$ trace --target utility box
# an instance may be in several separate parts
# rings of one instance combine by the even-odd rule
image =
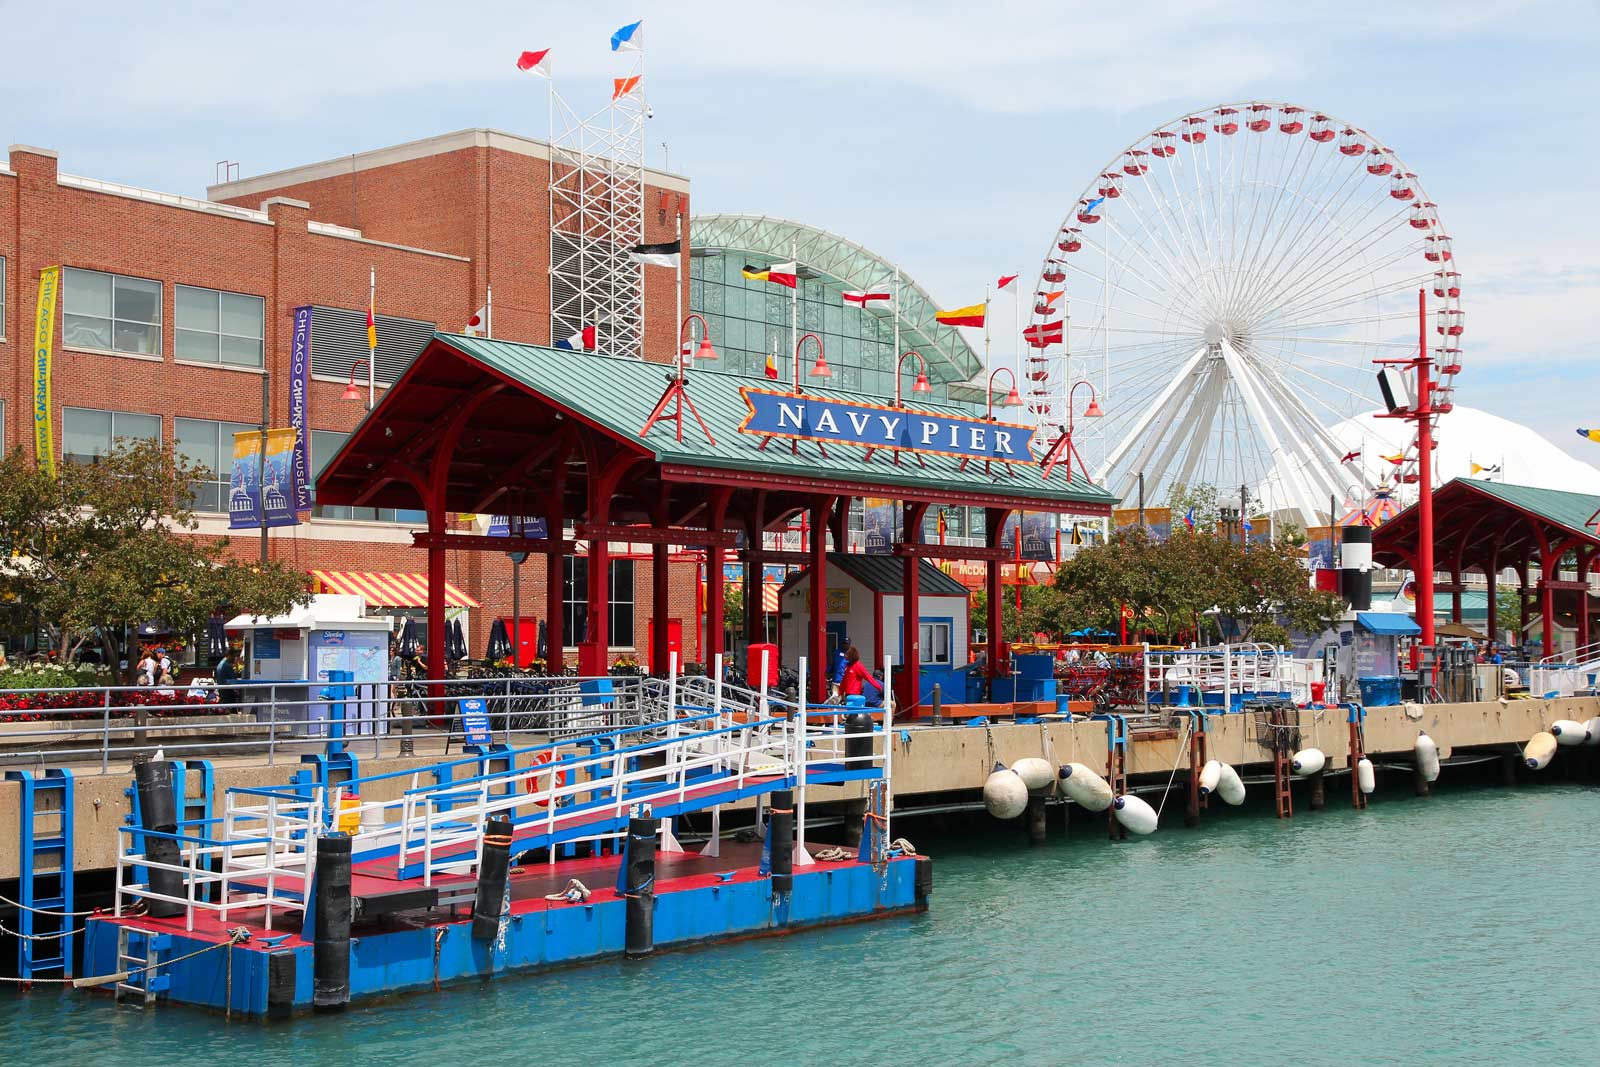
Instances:
[[[257,720],[301,725],[306,736],[324,736],[329,715],[328,704],[317,699],[335,672],[348,672],[355,692],[346,705],[346,736],[385,733],[387,728],[388,650],[392,617],[365,615],[365,599],[357,595],[315,594],[310,603],[279,617],[237,616],[225,624],[228,631],[244,634],[244,657],[248,676],[240,706],[254,706]]]

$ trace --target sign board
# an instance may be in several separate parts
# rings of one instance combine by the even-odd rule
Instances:
[[[548,525],[545,518],[536,516],[516,517],[505,515],[491,515],[485,536],[496,537],[511,537],[514,526],[520,536],[537,539],[548,538]]]
[[[764,390],[746,386],[740,390],[750,410],[738,429],[749,435],[795,439],[1013,463],[1035,463],[1030,450],[1033,427],[972,417]]]
[[[482,698],[470,698],[459,701],[458,711],[465,742],[472,745],[489,745],[492,739],[489,717],[486,708],[486,701]]]
[[[276,631],[269,633],[262,631],[256,631],[252,640],[252,659],[275,660],[281,657],[280,639]]]

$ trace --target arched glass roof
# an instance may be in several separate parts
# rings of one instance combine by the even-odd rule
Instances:
[[[931,296],[902,268],[858,244],[836,234],[789,220],[757,215],[714,214],[693,216],[690,221],[691,248],[702,252],[712,250],[747,254],[777,263],[797,259],[802,268],[809,268],[831,289],[893,291],[898,269],[902,350],[916,347],[930,362],[930,376],[942,381],[965,382],[981,372],[981,359],[957,329],[939,324],[935,319],[936,305]]]

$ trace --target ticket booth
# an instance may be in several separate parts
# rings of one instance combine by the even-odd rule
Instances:
[[[244,637],[244,659],[249,684],[241,704],[254,707],[258,720],[302,725],[305,736],[325,736],[330,709],[319,697],[332,671],[349,671],[356,691],[345,707],[346,737],[386,733],[386,708],[383,702],[387,690],[391,617],[366,615],[365,599],[357,595],[315,594],[310,602],[278,617],[237,616],[227,623],[227,631]]]

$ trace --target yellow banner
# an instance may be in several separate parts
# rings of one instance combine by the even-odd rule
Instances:
[[[53,426],[53,346],[55,311],[59,293],[60,266],[51,266],[40,271],[37,310],[35,321],[33,411],[36,463],[53,476],[56,472]]]

